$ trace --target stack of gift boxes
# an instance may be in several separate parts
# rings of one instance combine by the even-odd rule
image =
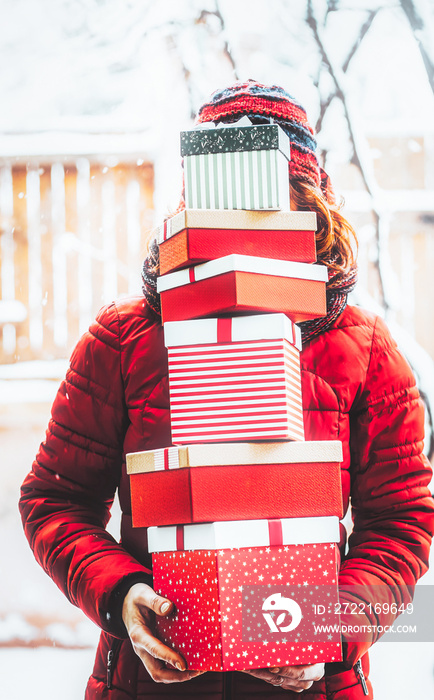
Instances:
[[[154,588],[175,603],[177,614],[157,620],[159,637],[182,653],[191,669],[220,671],[341,660],[340,631],[319,632],[316,625],[336,624],[339,518],[342,514],[340,468],[342,449],[340,441],[304,441],[300,367],[301,334],[297,322],[326,315],[326,267],[315,264],[315,213],[290,211],[288,164],[290,153],[288,137],[277,124],[253,125],[245,118],[234,125],[207,125],[181,134],[181,154],[184,158],[186,209],[159,227],[160,275],[158,282],[168,359],[172,447],[127,455],[134,527],[148,527],[148,548],[153,554]]]

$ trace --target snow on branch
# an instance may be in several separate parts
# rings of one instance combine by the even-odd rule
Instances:
[[[353,162],[360,171],[365,187],[371,198],[371,208],[375,221],[378,256],[375,264],[379,279],[379,289],[382,300],[382,304],[386,310],[392,306],[391,300],[392,296],[389,287],[387,271],[390,267],[388,256],[389,219],[382,205],[381,191],[376,181],[368,144],[364,136],[363,131],[358,125],[358,121],[347,90],[343,70],[335,64],[328,49],[313,6],[312,0],[308,0],[306,21],[312,32],[321,56],[322,62],[326,67],[334,85],[334,94],[342,104],[353,151]]]
[[[428,8],[419,0],[400,0],[401,6],[408,20],[411,27],[421,55],[432,91],[434,92],[434,61],[433,38],[433,31],[434,19],[429,14]]]
[[[370,11],[366,20],[360,29],[355,41],[347,55],[345,60],[342,65],[342,72],[346,73],[352,60],[361,44],[364,38],[368,32],[380,8]],[[316,131],[319,132],[321,128],[324,117],[331,103],[336,96],[337,98],[337,92],[335,90],[330,92],[326,98],[321,98],[320,113],[316,123]]]
[[[206,10],[202,10],[196,22],[199,23],[205,21],[208,16],[215,16],[219,21],[223,44],[223,53],[228,60],[232,67],[234,77],[235,81],[239,79],[236,63],[226,34],[226,25],[225,20],[220,8],[218,0],[215,0],[215,11]]]

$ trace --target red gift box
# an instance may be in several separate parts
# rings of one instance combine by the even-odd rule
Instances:
[[[154,589],[175,603],[176,613],[168,618],[156,617],[159,638],[179,651],[185,658],[190,669],[221,671],[340,661],[342,657],[338,610],[337,576],[339,555],[336,545],[338,522],[333,523],[314,518],[304,532],[300,521],[250,521],[244,524],[243,535],[237,522],[167,528],[150,528],[149,536],[153,558]],[[254,541],[258,530],[260,545],[232,548],[217,545],[231,542]],[[306,539],[308,543],[290,544],[298,528],[298,539]],[[216,525],[226,526],[226,535],[216,532]],[[325,632],[318,630],[318,625],[334,625]],[[201,548],[192,550],[195,538]],[[310,543],[316,534],[321,543]],[[211,543],[207,549],[204,545],[208,539]],[[285,523],[289,523],[289,535]]]
[[[286,230],[276,231],[271,230],[209,229],[185,229],[181,232],[160,245],[160,274],[163,275],[169,272],[232,254],[238,254],[256,256],[273,259],[288,260],[306,263],[314,263],[316,259],[315,231]]]
[[[272,212],[275,216],[271,217],[261,212],[225,211],[212,212],[221,215],[210,219],[208,210],[185,210],[159,228],[158,235],[160,243],[160,274],[163,275],[174,270],[211,260],[231,254],[239,254],[309,263],[315,262],[317,258],[315,241],[316,215],[312,212]]]
[[[133,527],[213,521],[258,519],[282,517],[335,516],[342,517],[342,505],[340,463],[342,459],[342,444],[337,441],[310,442],[231,443],[192,445],[131,454],[127,455],[127,469],[130,476]]]
[[[326,316],[326,283],[328,275],[326,266],[239,255],[229,255],[197,266],[167,274],[157,279],[157,289],[161,296],[162,322],[190,319],[219,314],[254,312],[283,312],[295,322]]]
[[[168,347],[169,386],[170,398],[172,441],[178,444],[195,442],[267,439],[304,439],[299,356],[300,332],[282,313],[238,318],[205,319],[165,324],[165,342]]]

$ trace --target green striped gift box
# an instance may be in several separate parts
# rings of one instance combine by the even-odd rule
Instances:
[[[184,157],[185,191],[186,207],[193,209],[234,209],[257,210],[290,210],[288,160],[278,149],[268,150],[246,151],[222,153],[211,153]]]

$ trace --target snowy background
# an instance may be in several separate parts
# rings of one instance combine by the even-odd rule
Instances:
[[[0,198],[1,286],[0,319],[4,352],[0,372],[0,543],[3,565],[0,589],[0,696],[6,700],[34,698],[74,700],[83,696],[99,631],[77,611],[69,605],[34,561],[21,530],[16,507],[18,491],[44,433],[52,400],[74,340],[100,305],[117,293],[139,287],[139,262],[127,272],[117,268],[116,249],[80,238],[80,232],[59,217],[53,183],[66,181],[67,163],[77,163],[79,177],[93,172],[101,181],[102,202],[109,204],[115,175],[127,163],[126,207],[130,240],[139,224],[150,229],[178,200],[181,175],[178,152],[179,129],[188,127],[199,104],[216,88],[239,77],[283,85],[306,106],[311,122],[316,125],[321,156],[360,234],[360,284],[357,301],[384,314],[414,367],[428,404],[434,407],[434,339],[429,333],[431,269],[434,258],[434,9],[430,0],[377,2],[368,0],[267,1],[159,0],[36,0],[0,0],[0,52],[3,68],[0,74]],[[29,256],[35,255],[28,273],[34,285],[20,297],[20,271],[8,267],[15,233],[25,231],[11,224],[10,190],[17,208],[24,202],[34,240],[44,241],[42,218],[45,202],[35,195],[34,182],[43,184],[45,168],[51,168],[51,205],[53,221],[62,222],[56,254],[73,255],[78,245],[92,251],[91,271],[104,264],[103,282],[89,305],[80,306],[77,324],[66,333],[55,322],[57,304],[46,323],[55,341],[48,347],[38,329],[38,310],[52,302],[35,259],[40,250],[29,242]],[[380,700],[434,696],[434,644],[378,644],[371,657],[375,697]],[[152,164],[154,183],[150,201],[142,212],[137,203],[144,164]],[[118,518],[115,511],[110,530],[118,535]],[[11,172],[24,183],[14,192]],[[424,300],[428,302],[420,323],[416,317]],[[422,583],[434,583],[431,570]],[[33,322],[23,326],[20,314]],[[101,217],[103,233],[110,225]]]

